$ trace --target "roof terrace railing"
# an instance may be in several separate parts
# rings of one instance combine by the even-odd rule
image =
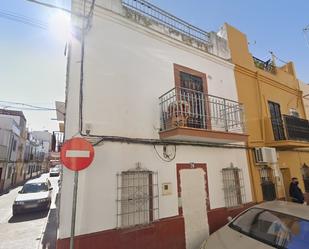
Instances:
[[[147,2],[143,0],[122,0],[122,5],[129,9],[130,9],[151,19],[161,24],[179,32],[191,38],[203,43],[210,44],[210,37],[209,33],[186,22],[157,7],[154,5]]]
[[[268,72],[275,74],[276,72],[276,68],[273,64],[271,60],[266,61],[266,62],[258,58],[253,56],[253,60],[256,67]]]

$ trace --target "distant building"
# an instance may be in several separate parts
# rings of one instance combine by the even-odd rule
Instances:
[[[51,134],[47,131],[37,131],[29,132],[26,127],[26,119],[23,113],[19,111],[0,109],[0,193],[3,192],[12,187],[22,183],[28,179],[35,177],[48,170],[49,160],[49,155],[51,147]]]
[[[51,149],[52,141],[52,134],[47,131],[32,131],[31,134],[32,138],[36,140],[38,143],[38,148],[37,148],[39,156],[39,160],[41,161],[41,171],[43,172],[47,172],[49,169],[49,162]]]
[[[25,146],[26,119],[23,113],[19,111],[8,110],[4,109],[0,109],[0,193],[15,185],[19,183],[23,180],[23,158]]]

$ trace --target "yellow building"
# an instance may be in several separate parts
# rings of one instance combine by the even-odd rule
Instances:
[[[252,179],[252,187],[256,201],[270,200],[274,198],[289,198],[288,190],[291,177],[298,177],[300,182],[300,187],[305,191],[305,186],[303,178],[303,173],[308,171],[307,165],[309,165],[309,124],[306,118],[305,108],[299,84],[295,71],[293,63],[290,62],[280,67],[276,66],[274,57],[267,61],[263,61],[253,57],[248,48],[248,43],[246,35],[226,23],[221,33],[228,39],[229,45],[231,51],[232,61],[235,65],[235,75],[239,100],[243,103],[245,107],[246,129],[249,136],[248,145],[248,157]]]

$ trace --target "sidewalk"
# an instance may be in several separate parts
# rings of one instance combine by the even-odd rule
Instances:
[[[57,234],[58,224],[58,219],[57,210],[56,208],[50,210],[45,228],[43,232],[41,240],[39,244],[38,249],[56,249]]]
[[[41,239],[38,246],[38,249],[56,249],[57,236],[58,224],[59,223],[58,218],[58,214],[59,200],[58,185],[54,195],[53,200],[47,220],[46,224],[42,232]],[[53,186],[56,187],[56,185]]]

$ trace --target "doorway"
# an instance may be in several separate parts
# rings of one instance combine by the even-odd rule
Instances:
[[[192,249],[199,248],[200,244],[209,236],[209,229],[207,211],[208,204],[207,177],[206,164],[177,164],[178,178],[178,186],[180,191],[179,196],[181,200],[181,211],[183,215],[184,219],[185,227],[185,231],[186,249]]]
[[[289,187],[291,180],[291,176],[290,169],[288,168],[283,168],[279,169],[281,170],[285,192],[285,196],[287,201],[290,201],[289,191]]]

